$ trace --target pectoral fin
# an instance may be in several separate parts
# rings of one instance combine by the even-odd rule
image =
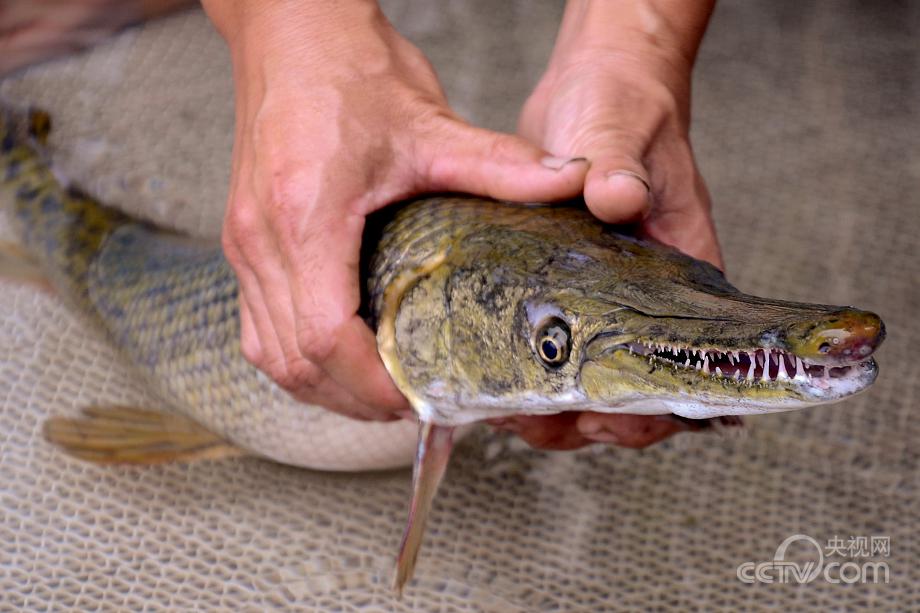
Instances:
[[[0,241],[0,280],[23,284],[29,284],[45,292],[53,293],[54,289],[37,261],[16,243],[5,241]]]
[[[453,427],[441,426],[421,421],[418,446],[413,475],[413,491],[408,520],[397,560],[393,586],[399,596],[405,584],[411,579],[433,499],[447,467],[452,446]]]
[[[240,455],[243,451],[188,418],[178,414],[130,407],[86,407],[78,418],[52,417],[45,422],[43,432],[46,439],[70,455],[86,460],[101,463],[152,464],[176,461],[184,462]]]

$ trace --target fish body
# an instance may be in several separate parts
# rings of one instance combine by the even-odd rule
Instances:
[[[682,415],[695,418],[776,411],[836,401],[870,385],[878,371],[871,354],[885,336],[878,316],[851,308],[786,302],[749,296],[732,287],[717,268],[663,246],[619,234],[576,205],[526,206],[465,197],[426,197],[404,205],[371,241],[374,246],[366,274],[369,314],[377,328],[381,354],[394,379],[424,421],[450,426],[516,413],[538,414],[574,410]],[[246,361],[239,350],[238,282],[218,246],[178,236],[131,218],[58,181],[43,157],[19,132],[15,116],[6,111],[0,130],[0,171],[25,248],[38,259],[62,293],[106,328],[117,345],[179,411],[240,447],[280,462],[316,468],[368,468],[408,461],[416,434],[409,424],[369,424],[342,418],[319,407],[297,402]],[[394,441],[392,446],[349,444],[364,437],[362,427],[369,437]],[[347,460],[350,453],[376,450],[381,452],[365,461]]]
[[[162,396],[168,408],[179,411],[219,437],[251,453],[285,464],[325,470],[375,470],[410,465],[416,445],[418,425],[406,421],[366,422],[351,420],[323,408],[298,402],[245,360],[239,348],[238,283],[219,246],[178,236],[129,217],[60,182],[45,157],[25,133],[27,124],[18,112],[0,111],[0,193],[18,231],[22,247],[39,262],[61,296],[104,328],[126,357]]]

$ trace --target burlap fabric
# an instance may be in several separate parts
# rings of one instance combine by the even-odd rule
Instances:
[[[642,609],[842,608],[917,609],[920,604],[916,438],[920,430],[912,415],[920,397],[916,349],[920,344],[920,259],[917,248],[920,231],[920,3],[722,2],[700,56],[696,87],[694,143],[712,192],[731,279],[742,289],[773,297],[858,305],[881,313],[889,327],[878,383],[870,392],[836,406],[751,419],[748,437],[687,436],[642,452],[608,449],[556,454],[529,450],[501,436],[481,433],[459,447],[439,498],[415,583],[398,603],[386,587],[409,492],[409,473],[323,475],[251,459],[143,469],[94,467],[64,458],[39,437],[43,417],[100,401],[154,406],[158,403],[100,333],[52,297],[5,283],[0,291],[0,609],[264,610],[273,606],[308,610],[583,611]],[[88,53],[28,70],[0,83],[0,94],[51,109],[55,117],[55,151],[62,167],[92,192],[132,212],[203,235],[217,235],[226,191],[232,132],[232,91],[227,54],[201,12],[191,11],[129,31]],[[548,54],[562,7],[557,2],[466,0],[454,2],[392,1],[385,7],[400,29],[430,54],[458,111],[484,126],[508,129]],[[738,565],[769,560],[785,537],[806,534],[821,543],[858,536],[888,536],[891,554],[845,559],[888,563],[889,583],[834,584],[822,576],[805,585],[738,581]],[[788,551],[787,559],[808,559],[801,542]]]

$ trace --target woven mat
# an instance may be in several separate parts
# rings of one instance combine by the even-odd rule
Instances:
[[[317,473],[250,459],[142,469],[93,467],[62,457],[42,441],[41,420],[92,402],[155,405],[156,400],[100,333],[53,298],[12,284],[0,288],[0,610],[91,609],[118,610],[264,610],[274,606],[307,610],[571,611],[795,607],[905,609],[920,607],[917,424],[910,416],[920,400],[920,373],[914,348],[920,344],[920,206],[920,3],[813,3],[722,1],[700,57],[696,84],[694,142],[712,193],[731,278],[743,290],[773,297],[855,305],[880,312],[889,326],[879,382],[870,392],[835,406],[749,419],[749,435],[738,439],[688,435],[644,451],[602,449],[560,454],[530,450],[503,436],[482,432],[459,447],[438,500],[415,584],[398,603],[386,588],[409,494],[409,471],[345,476]],[[232,131],[232,88],[227,53],[201,13],[193,10],[131,30],[86,53],[31,69],[0,82],[0,94],[53,111],[57,161],[91,192],[134,213],[202,235],[216,236],[226,191]],[[562,6],[555,2],[467,0],[445,3],[391,0],[385,8],[400,29],[430,54],[458,111],[483,126],[509,129],[551,46]],[[861,536],[886,536],[891,550],[864,559],[855,549],[837,561],[887,563],[890,582],[843,585],[820,577],[805,585],[739,581],[738,565],[771,560],[781,541],[800,533],[823,545]],[[789,549],[787,559],[809,558],[802,541]]]

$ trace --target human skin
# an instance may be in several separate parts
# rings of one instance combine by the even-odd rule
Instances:
[[[724,267],[711,215],[709,194],[694,161],[689,139],[691,71],[715,0],[634,0],[620,3],[607,0],[569,0],[547,70],[526,103],[519,118],[518,133],[556,155],[580,155],[592,161],[583,188],[587,206],[598,218],[611,223],[638,222],[639,232],[720,267]],[[638,448],[694,426],[682,420],[629,415],[585,413],[572,417],[522,417],[502,422],[501,427],[512,429],[536,447],[573,448],[592,442],[607,442]]]
[[[223,247],[241,286],[241,338],[243,355],[296,397],[360,419],[389,419],[410,408],[390,379],[378,355],[374,335],[357,313],[360,301],[358,265],[362,233],[366,215],[393,202],[427,191],[457,191],[520,201],[555,200],[579,195],[588,165],[586,161],[553,158],[521,137],[482,130],[463,123],[449,108],[435,74],[424,56],[392,28],[374,2],[362,0],[299,2],[205,0],[204,6],[231,48],[236,86],[236,129],[230,194],[223,233]]]
[[[281,0],[204,0],[205,9],[228,43],[233,58],[237,116],[230,195],[223,233],[223,248],[240,281],[243,355],[296,397],[360,419],[391,419],[406,412],[409,406],[392,383],[377,354],[374,335],[357,314],[360,300],[358,265],[365,216],[393,202],[424,192],[457,191],[515,201],[553,201],[584,194],[591,211],[609,223],[642,219],[643,232],[690,253],[720,263],[705,188],[695,168],[687,137],[690,68],[712,4],[657,0],[570,2],[549,67],[521,114],[519,136],[491,132],[466,125],[450,109],[431,66],[417,48],[398,34],[371,0],[285,2]],[[564,416],[513,418],[496,425],[515,431],[534,446],[570,449],[596,441],[641,447],[688,428],[683,422],[661,418],[587,413]]]

